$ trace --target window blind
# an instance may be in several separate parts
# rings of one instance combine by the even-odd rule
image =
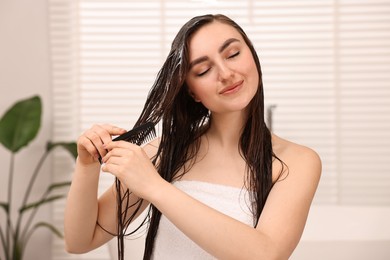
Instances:
[[[77,1],[48,0],[48,5],[49,15],[48,19],[49,23],[49,36],[52,77],[53,119],[53,140],[70,141],[74,141],[80,131],[79,122],[79,99],[78,82],[79,58],[78,49],[79,51],[78,5]],[[57,150],[53,152],[53,182],[70,181],[74,162],[63,151]],[[55,201],[52,205],[52,220],[54,225],[63,231],[63,220],[65,200]],[[53,235],[52,250],[53,259],[77,259],[77,257],[66,254],[64,248],[64,241]]]
[[[54,108],[54,138],[76,140],[80,133],[96,123],[109,123],[130,129],[138,116],[155,77],[170,48],[171,41],[183,23],[193,16],[208,13],[222,13],[231,17],[244,28],[257,50],[262,66],[266,107],[276,106],[273,110],[273,131],[279,136],[313,148],[320,154],[323,164],[323,173],[314,203],[321,204],[339,204],[390,205],[390,167],[388,163],[390,152],[390,0],[341,0],[247,1],[153,0],[141,1],[119,0],[115,1],[93,0],[49,0]],[[56,239],[53,243],[53,259],[108,259],[108,253],[103,249],[82,256],[73,256],[63,252],[63,241]],[[70,179],[73,164],[58,152],[54,158],[54,179]],[[53,209],[53,216],[58,226],[62,226],[64,202],[58,202]],[[100,191],[104,190],[114,179],[103,173],[100,184]]]
[[[257,48],[262,65],[266,104],[275,104],[273,128],[274,133],[282,137],[313,148],[319,153],[323,163],[323,172],[321,180],[315,199],[320,203],[337,203],[337,159],[335,155],[337,150],[336,137],[336,114],[334,66],[335,60],[334,45],[337,37],[334,31],[334,18],[333,14],[335,7],[331,1],[254,1],[253,24],[254,43]]]
[[[339,108],[338,119],[338,131],[339,167],[338,172],[339,182],[340,204],[390,205],[390,166],[389,162],[390,154],[390,8],[390,1],[363,1],[341,0],[339,4],[337,16],[339,22],[338,29],[338,79],[337,83]]]

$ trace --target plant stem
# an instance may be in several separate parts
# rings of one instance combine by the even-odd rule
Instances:
[[[4,248],[4,253],[7,260],[8,258],[8,252],[7,250],[8,246],[7,246],[5,237],[3,233],[3,231],[0,225],[0,234],[3,250]]]
[[[12,233],[11,212],[12,192],[13,178],[14,164],[14,160],[15,154],[11,152],[10,168],[9,172],[8,185],[8,195],[7,199],[8,203],[8,210],[6,215],[7,219],[6,230],[6,244],[8,248],[5,248],[6,253],[6,257],[10,258],[11,250],[12,246],[10,245],[10,241]]]
[[[40,159],[32,175],[28,184],[26,192],[25,192],[21,207],[22,208],[26,205],[33,186],[39,172],[39,171],[43,164],[48,154],[48,153],[46,150]],[[19,212],[17,222],[15,234],[15,239],[16,241],[19,237],[20,227],[23,215],[24,214]],[[36,210],[34,210],[34,214],[31,214],[28,222],[24,229],[24,232],[27,231],[29,225],[33,218],[35,214]]]
[[[21,208],[22,207],[26,206],[27,201],[30,194],[35,181],[40,169],[48,154],[47,150],[42,156],[39,161],[35,169],[27,187],[27,189],[24,195],[24,196]]]
[[[38,208],[39,207],[35,207],[29,217],[26,223],[22,232],[21,233],[20,237],[24,244],[27,244],[28,239],[29,227],[30,227],[35,216],[37,212]],[[49,193],[47,191],[42,195],[41,200],[46,199]]]

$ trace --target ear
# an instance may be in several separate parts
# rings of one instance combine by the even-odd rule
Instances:
[[[193,98],[195,102],[201,102],[201,101],[189,88],[188,91],[189,95]]]

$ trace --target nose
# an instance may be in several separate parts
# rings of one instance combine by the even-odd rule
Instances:
[[[226,63],[222,62],[221,62],[218,67],[218,78],[220,81],[224,81],[227,80],[233,76],[233,71]]]

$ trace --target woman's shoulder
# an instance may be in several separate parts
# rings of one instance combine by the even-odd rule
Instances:
[[[307,146],[302,145],[288,140],[280,137],[274,134],[272,136],[272,142],[273,150],[275,154],[278,158],[283,159],[287,161],[294,161],[298,160],[302,162],[301,160],[308,161],[306,160],[320,162],[320,158],[317,152],[313,149]]]
[[[274,154],[287,166],[289,174],[307,174],[309,173],[319,178],[321,171],[322,166],[321,159],[317,152],[313,149],[307,146],[296,143],[285,139],[273,134],[272,139],[272,143]]]

